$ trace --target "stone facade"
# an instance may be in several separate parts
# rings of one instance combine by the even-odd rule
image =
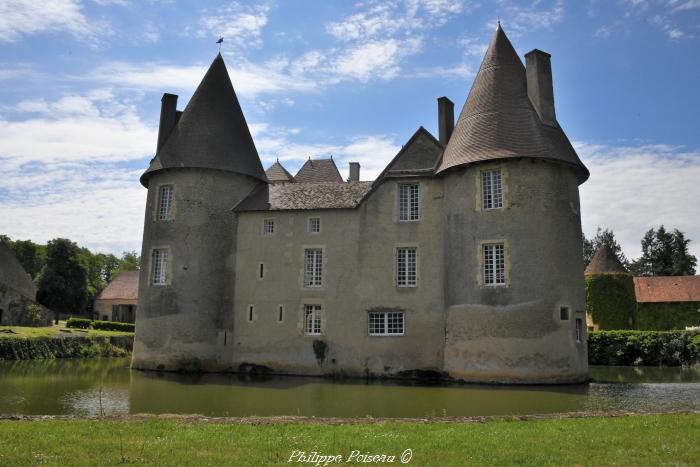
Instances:
[[[37,289],[28,273],[23,268],[11,250],[0,241],[0,325],[22,325],[26,326],[35,325],[46,326],[51,325],[51,312],[35,302]],[[30,311],[30,305],[39,305],[37,316],[32,317]]]
[[[536,96],[529,96],[525,68],[500,27],[495,34],[459,121],[452,123],[452,105],[446,97],[439,100],[441,142],[421,127],[374,182],[357,182],[357,165],[349,182],[342,182],[332,161],[312,163],[298,180],[276,162],[265,177],[247,128],[235,131],[243,139],[216,147],[217,128],[197,128],[195,117],[238,125],[246,123],[236,99],[229,99],[229,108],[221,108],[215,93],[236,97],[219,55],[183,113],[176,112],[170,95],[165,95],[158,152],[141,181],[148,189],[133,367],[141,369],[183,371],[265,371],[288,374],[400,377],[431,376],[483,382],[530,383],[568,383],[584,381],[588,378],[579,195],[577,186],[589,176],[555,119],[550,94],[549,55],[537,51]],[[499,133],[491,120],[500,116],[518,131]],[[200,135],[206,135],[207,154],[197,155]],[[537,116],[541,109],[547,110],[547,123]],[[206,115],[205,108],[218,113],[218,120]]]

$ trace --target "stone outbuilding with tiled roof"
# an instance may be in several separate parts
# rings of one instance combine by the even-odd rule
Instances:
[[[343,180],[335,160],[309,158],[293,177],[278,161],[265,173],[221,56],[217,56],[183,113],[176,109],[176,95],[163,95],[157,154],[140,180],[148,188],[133,367],[141,369],[183,371],[258,371],[287,374],[401,377],[422,374],[467,381],[518,383],[574,383],[588,380],[579,187],[589,176],[555,116],[549,54],[536,50],[526,54],[524,66],[500,25],[494,34],[455,126],[453,102],[445,96],[437,99],[438,138],[420,126],[374,180],[361,181],[359,162],[349,162],[347,182]]]
[[[138,301],[139,281],[140,271],[123,271],[113,278],[95,299],[94,309],[95,319],[131,323],[135,322]]]

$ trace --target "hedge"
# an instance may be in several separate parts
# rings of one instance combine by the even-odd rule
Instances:
[[[90,336],[68,337],[41,337],[32,337],[34,338],[11,337],[0,339],[0,360],[19,360],[38,359],[71,358],[118,357],[128,356],[133,346],[133,336]]]
[[[700,364],[700,331],[628,331],[594,331],[589,333],[588,340],[588,359],[590,365],[647,365],[656,366],[661,365],[674,366]]]
[[[601,275],[585,276],[586,311],[596,325],[602,330],[634,329],[634,315],[637,304],[632,276],[625,274],[607,274]]]
[[[90,328],[98,330],[118,331],[125,332],[134,332],[136,326],[132,323],[126,323],[110,321],[91,320],[89,319],[71,317],[65,325],[69,328],[75,328],[86,329]]]

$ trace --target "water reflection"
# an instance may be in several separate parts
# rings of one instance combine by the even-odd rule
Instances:
[[[669,411],[678,410],[700,410],[700,369],[605,367],[591,368],[593,383],[584,385],[554,386],[429,385],[349,381],[335,382],[317,378],[252,378],[236,375],[181,375],[130,371],[128,359],[97,359],[93,360],[56,360],[13,362],[0,362],[0,413],[97,415],[102,411],[107,414],[134,413],[178,413],[214,416],[287,415],[356,417],[404,417],[498,415],[568,412],[588,410]]]

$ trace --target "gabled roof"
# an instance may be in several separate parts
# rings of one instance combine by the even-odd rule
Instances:
[[[371,189],[373,182],[349,182],[345,183],[329,182],[319,182],[317,183],[288,183],[260,185],[254,192],[235,207],[234,211],[238,212],[249,211],[302,210],[327,209],[349,209],[356,208]]]
[[[375,185],[381,183],[381,179],[393,177],[426,176],[433,176],[436,165],[439,161],[444,149],[438,140],[429,132],[425,128],[421,126],[411,137],[375,181]]]
[[[0,283],[10,287],[31,300],[35,300],[37,289],[30,275],[24,269],[12,250],[9,249],[4,243],[0,241]]]
[[[595,253],[591,261],[585,270],[584,275],[620,274],[630,274],[618,259],[610,247],[606,244],[602,244]]]
[[[101,292],[98,296],[96,300],[138,300],[139,280],[140,271],[123,271],[114,278]]]
[[[271,183],[291,183],[296,182],[294,178],[282,165],[279,161],[277,161],[265,171],[266,176],[270,184]]]
[[[308,159],[293,178],[299,183],[307,183],[330,182],[342,183],[343,181],[335,163],[332,158],[328,159],[320,159],[314,160]]]
[[[643,303],[658,302],[700,302],[700,276],[668,276],[664,277],[659,276],[655,277],[633,277],[637,302]]]
[[[190,167],[216,169],[242,174],[266,181],[262,165],[221,55],[219,53],[212,63],[166,141],[141,178],[141,184],[148,186],[148,177],[156,171],[168,168]]]
[[[555,160],[571,165],[575,171],[580,184],[589,177],[588,171],[578,157],[566,136],[558,124],[554,127],[543,124],[528,97],[527,88],[526,70],[512,45],[499,25],[493,36],[464,106],[446,148],[437,173],[443,172],[451,168],[488,160],[525,157]]]

